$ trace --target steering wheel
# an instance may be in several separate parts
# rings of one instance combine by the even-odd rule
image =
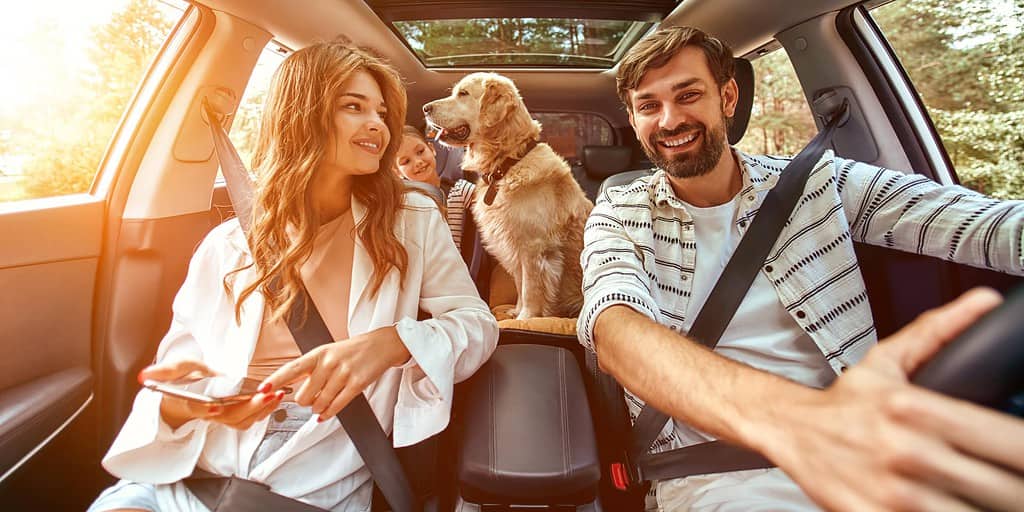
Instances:
[[[1024,286],[1020,286],[1007,295],[1003,303],[967,329],[916,372],[912,379],[913,383],[953,397],[996,408],[1003,408],[1012,397],[1024,388]]]

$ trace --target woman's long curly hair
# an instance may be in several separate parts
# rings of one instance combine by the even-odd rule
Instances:
[[[333,119],[343,84],[359,70],[368,72],[380,87],[387,110],[384,121],[392,136],[382,155],[378,172],[352,177],[352,198],[367,207],[367,213],[355,228],[374,265],[370,283],[371,294],[376,295],[391,269],[397,269],[403,278],[409,257],[393,231],[402,201],[403,187],[398,177],[392,172],[406,114],[406,93],[398,73],[382,60],[345,42],[327,42],[315,44],[297,51],[284,60],[273,76],[265,103],[252,165],[257,174],[256,202],[248,240],[253,259],[225,276],[224,287],[231,294],[231,278],[235,273],[255,265],[258,278],[242,290],[236,303],[236,321],[240,321],[241,305],[249,295],[258,291],[264,295],[273,320],[286,319],[302,288],[300,268],[312,252],[314,240],[322,221],[314,205],[313,185],[327,146],[334,134]]]

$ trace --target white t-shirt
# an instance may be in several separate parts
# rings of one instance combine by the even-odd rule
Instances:
[[[763,273],[759,272],[729,325],[724,332],[715,350],[718,354],[811,387],[823,388],[834,380],[835,374],[819,349],[782,306],[775,289]],[[682,332],[688,331],[732,256],[742,237],[737,225],[738,201],[737,195],[731,201],[721,205],[702,208],[683,203],[694,222],[696,245],[696,259],[692,292],[688,304]],[[676,421],[675,426],[676,435],[683,446],[709,441],[714,438]]]

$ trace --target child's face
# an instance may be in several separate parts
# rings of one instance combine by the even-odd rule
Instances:
[[[433,147],[416,137],[405,135],[397,154],[397,166],[401,175],[410,180],[435,184],[440,181],[436,171],[436,162]]]

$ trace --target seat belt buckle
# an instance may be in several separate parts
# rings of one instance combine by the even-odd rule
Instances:
[[[638,469],[626,459],[624,462],[615,462],[610,464],[610,474],[613,485],[618,491],[627,491],[637,487],[643,481]]]

